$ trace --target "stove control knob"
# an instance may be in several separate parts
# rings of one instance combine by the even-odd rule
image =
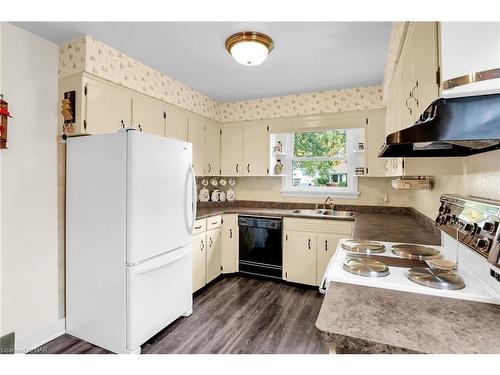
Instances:
[[[472,233],[475,232],[475,225],[470,223],[466,223],[464,227],[464,231],[468,233]]]
[[[482,229],[487,232],[490,233],[494,233],[496,226],[494,222],[485,222]]]
[[[487,250],[487,248],[489,244],[489,240],[487,239],[478,239],[476,243],[476,245],[479,249],[483,251]]]

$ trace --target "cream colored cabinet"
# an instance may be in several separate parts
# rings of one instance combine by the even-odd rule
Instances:
[[[203,233],[192,236],[192,241],[193,267],[193,293],[203,287],[206,283],[207,276],[206,275],[206,234],[204,233]]]
[[[171,105],[166,105],[166,133],[167,137],[173,138],[184,141],[187,141],[188,133],[188,114],[181,109]]]
[[[239,239],[238,214],[226,214],[222,216],[221,237],[221,256],[222,272],[224,274],[237,272],[238,268],[238,259]]]
[[[205,129],[206,125],[205,120],[200,116],[192,115],[189,117],[188,132],[188,142],[192,143],[193,155],[193,159],[192,159],[194,171],[196,176],[203,176],[205,173],[204,166],[205,168]]]
[[[243,160],[243,128],[240,126],[226,126],[221,129],[221,174],[225,176],[235,176],[243,174],[242,168]]]
[[[318,234],[316,238],[317,239],[316,248],[317,253],[316,262],[316,285],[320,286],[327,266],[331,258],[335,252],[338,244],[340,240],[346,237],[346,235],[332,235]]]
[[[133,96],[132,101],[132,127],[140,127],[143,131],[161,136],[166,136],[166,120],[165,105],[161,102],[154,100],[139,96]]]
[[[265,176],[269,174],[269,128],[267,125],[259,124],[247,124],[243,129],[243,162],[244,168],[241,174],[248,176]]]
[[[209,176],[220,175],[221,171],[221,167],[220,163],[221,157],[221,130],[217,125],[215,121],[211,121],[209,120],[206,125],[206,147],[205,170],[205,174]]]
[[[292,231],[285,231],[285,244],[283,248],[284,258],[283,256],[284,278],[287,281],[309,285],[316,285],[316,235],[311,233]]]
[[[122,121],[125,126],[131,126],[132,95],[127,90],[122,90],[111,85],[95,80],[87,80],[86,85],[86,111],[84,123],[84,129],[86,133],[93,134],[100,134],[113,133],[122,127]]]
[[[411,93],[415,107],[414,120],[416,121],[422,113],[439,95],[439,83],[437,77],[437,72],[439,68],[437,38],[437,22],[413,22],[409,28],[408,43],[412,51],[413,69],[413,79]]]
[[[385,177],[387,173],[386,168],[386,158],[380,158],[378,157],[381,147],[385,141],[385,115],[383,111],[379,114],[367,117],[365,129],[365,153],[366,175],[370,177]]]
[[[341,221],[313,219],[284,218],[284,225],[283,258],[283,270],[284,280],[309,285],[320,285],[327,265],[335,251],[340,239],[345,238],[350,238],[352,233],[353,225],[353,221]]]
[[[221,274],[221,231],[220,226],[219,228],[213,229],[206,232],[207,249],[206,256],[206,282],[208,283],[213,280]]]

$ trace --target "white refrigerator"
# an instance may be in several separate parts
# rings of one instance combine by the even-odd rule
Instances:
[[[192,163],[192,144],[132,130],[123,131],[113,134],[69,138],[67,142],[66,187],[66,330],[69,334],[116,353],[139,353],[142,344],[180,316],[188,316],[192,311],[192,262],[191,235],[196,213],[196,186]]]

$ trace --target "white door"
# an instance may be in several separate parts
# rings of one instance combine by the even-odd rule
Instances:
[[[196,176],[203,176],[205,173],[204,166],[205,168],[205,120],[200,116],[196,116],[194,115],[189,118],[188,133],[188,142],[192,144],[193,148],[193,159],[192,163],[195,171]]]
[[[132,127],[137,128],[140,126],[143,131],[156,135],[165,136],[166,132],[166,121],[165,106],[161,102],[148,99],[142,97],[134,96],[132,100]]]
[[[134,131],[128,133],[127,198],[127,264],[136,264],[144,260],[171,250],[185,246],[190,243],[195,213],[195,189],[194,176],[191,165],[192,151],[192,146],[188,143],[172,139]]]
[[[221,146],[221,165],[222,175],[227,176],[242,175],[243,147],[243,127],[222,127]]]
[[[223,221],[221,227],[221,255],[222,273],[235,273],[238,269],[238,243],[239,239],[238,214],[227,214],[223,216]]]
[[[85,131],[89,134],[102,134],[113,133],[122,127],[122,121],[126,127],[131,125],[131,117],[132,97],[127,91],[118,89],[110,85],[94,81],[88,81],[86,85],[87,89],[86,102],[86,126]]]
[[[130,351],[135,351],[146,341],[176,319],[192,309],[192,262],[191,245],[162,255],[132,267],[126,267],[127,271],[127,348]]]
[[[177,107],[170,105],[166,105],[166,136],[172,138],[179,139],[177,140],[187,141],[188,131],[188,116],[186,112]]]
[[[243,175],[256,176],[263,176],[268,175],[269,157],[269,135],[266,125],[258,124],[251,124],[253,125],[244,127],[243,134],[243,162],[244,166],[243,171]]]

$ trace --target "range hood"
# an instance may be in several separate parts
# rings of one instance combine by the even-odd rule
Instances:
[[[448,98],[440,98],[433,102],[413,125],[400,131],[388,135],[378,157],[461,157],[480,153],[500,148],[500,94],[486,95]]]

